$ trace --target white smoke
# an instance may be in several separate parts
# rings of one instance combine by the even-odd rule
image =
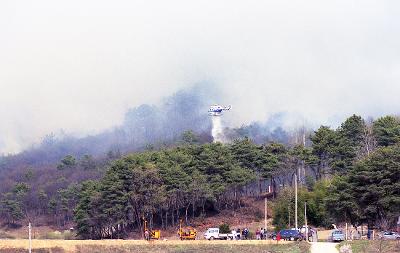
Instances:
[[[226,142],[226,139],[224,135],[223,130],[222,124],[221,117],[217,116],[213,116],[212,119],[212,133],[213,141],[215,142],[219,142],[223,143]]]

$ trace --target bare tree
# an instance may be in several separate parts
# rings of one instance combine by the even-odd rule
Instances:
[[[364,128],[362,145],[357,155],[357,160],[359,160],[363,158],[364,157],[368,156],[376,149],[377,145],[377,143],[373,133],[373,119],[369,117],[366,121],[365,127]]]

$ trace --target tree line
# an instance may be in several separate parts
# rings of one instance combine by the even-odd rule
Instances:
[[[393,116],[386,116],[373,121],[365,121],[361,116],[352,115],[336,130],[326,126],[322,126],[310,137],[312,142],[310,156],[306,156],[305,163],[314,164],[310,167],[314,172],[317,183],[311,181],[307,187],[299,190],[299,206],[303,207],[306,200],[309,208],[308,217],[312,224],[327,226],[333,223],[347,222],[355,226],[366,224],[371,228],[389,229],[394,226],[400,214],[400,119]],[[293,222],[294,198],[291,188],[285,190],[275,206],[275,213],[274,222],[277,227],[287,227],[291,216]],[[303,219],[303,208],[299,208],[300,223]]]
[[[176,148],[129,155],[114,162],[101,180],[84,182],[79,196],[80,200],[75,210],[75,216],[79,235],[84,238],[118,238],[126,236],[132,230],[142,230],[144,218],[149,221],[149,226],[159,226],[163,228],[170,226],[176,226],[182,217],[188,224],[189,218],[201,215],[205,215],[207,211],[219,211],[223,209],[237,209],[241,207],[241,197],[246,194],[246,186],[258,178],[267,178],[272,172],[274,166],[278,166],[279,158],[273,153],[277,144],[271,144],[264,146],[257,146],[248,139],[236,140],[232,145],[223,145],[219,143],[214,143],[199,145],[188,144]]]
[[[300,201],[308,201],[310,208],[310,221],[315,225],[327,226],[332,222],[347,221],[353,224],[368,223],[371,227],[384,224],[390,225],[399,214],[400,136],[400,123],[398,117],[386,116],[373,121],[365,121],[362,117],[354,115],[346,119],[336,130],[324,125],[306,137],[307,141],[291,145],[274,142],[256,144],[244,135],[229,144],[213,143],[201,143],[195,133],[188,131],[183,133],[180,141],[171,147],[148,147],[148,151],[130,154],[123,156],[119,153],[110,153],[100,160],[89,156],[84,156],[78,159],[72,156],[66,156],[55,167],[38,170],[29,167],[23,175],[16,175],[10,183],[9,191],[2,193],[0,208],[2,217],[11,224],[26,218],[32,220],[43,215],[53,224],[61,226],[75,222],[80,238],[123,238],[133,231],[140,231],[143,227],[143,219],[148,220],[150,226],[164,228],[177,225],[180,218],[189,223],[192,218],[227,209],[236,210],[243,206],[242,197],[262,194],[270,185],[276,198],[274,210],[274,223],[279,227],[287,226],[293,201],[289,189],[293,184],[293,175],[303,170],[305,177],[300,177]]]

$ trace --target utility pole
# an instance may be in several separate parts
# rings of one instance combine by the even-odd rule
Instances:
[[[265,213],[264,226],[266,233],[267,231],[267,212],[268,214],[267,207],[267,197],[265,197],[265,211],[264,209]]]
[[[305,210],[304,214],[305,218],[305,229],[306,241],[308,241],[308,233],[307,218],[307,202],[305,202]]]
[[[303,178],[302,185],[306,184],[305,183],[305,179],[306,175],[304,174],[306,173],[305,170],[305,162],[303,159],[302,164],[303,175],[302,180]],[[306,135],[305,131],[306,133],[305,127],[303,127],[303,148],[307,147],[306,146]]]
[[[298,166],[297,172],[298,178],[299,184],[300,182],[300,187],[302,187],[302,181],[301,180],[302,178],[301,173],[302,175],[301,171],[303,166],[303,162],[302,160],[302,165],[300,166]]]
[[[298,230],[298,221],[297,217],[298,213],[297,207],[298,203],[297,190],[297,176],[295,173],[295,229]]]
[[[32,247],[31,236],[31,224],[30,221],[28,227],[29,241],[29,253],[33,252],[32,251]]]

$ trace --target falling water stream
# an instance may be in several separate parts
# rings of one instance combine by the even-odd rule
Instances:
[[[215,142],[219,142],[224,143],[225,138],[224,137],[222,124],[221,117],[219,116],[213,116],[212,119],[212,133],[213,141]]]

